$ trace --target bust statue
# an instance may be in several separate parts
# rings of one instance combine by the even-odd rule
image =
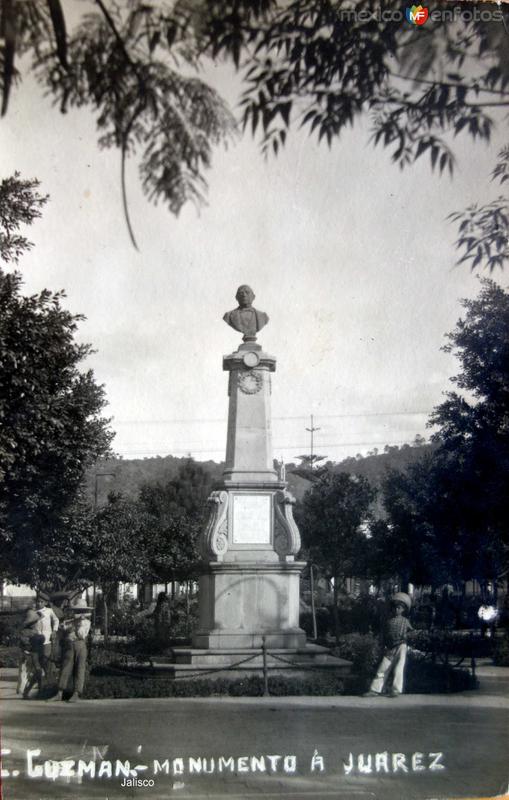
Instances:
[[[224,321],[233,328],[243,334],[243,341],[256,341],[256,333],[260,330],[268,323],[269,319],[267,314],[254,308],[251,304],[255,298],[254,293],[250,287],[246,285],[241,285],[237,291],[236,296],[239,306],[235,309],[226,313],[223,317]]]

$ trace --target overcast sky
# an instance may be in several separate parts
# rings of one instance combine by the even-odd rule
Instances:
[[[227,376],[222,371],[222,355],[235,350],[241,338],[221,320],[224,312],[235,307],[236,286],[249,282],[256,294],[255,305],[271,317],[258,340],[278,361],[273,383],[274,455],[288,461],[309,450],[309,414],[315,414],[316,450],[334,460],[425,435],[427,414],[439,402],[458,366],[453,357],[440,352],[445,333],[453,328],[461,312],[459,299],[476,295],[479,281],[466,267],[455,267],[454,228],[445,217],[470,203],[492,199],[499,191],[488,179],[504,136],[500,127],[490,146],[457,139],[457,170],[454,178],[432,176],[427,160],[402,173],[391,164],[389,152],[368,145],[369,127],[357,127],[328,148],[295,130],[283,154],[265,161],[249,135],[227,150],[216,149],[209,177],[208,205],[199,213],[189,205],[176,220],[163,206],[153,207],[141,194],[134,162],[127,175],[131,214],[140,252],[131,247],[121,209],[119,153],[97,150],[94,119],[86,110],[61,116],[28,78],[12,96],[10,110],[0,127],[0,171],[4,177],[17,169],[25,177],[38,177],[51,199],[41,220],[29,231],[36,248],[21,263],[27,292],[66,289],[69,309],[87,315],[79,336],[98,350],[90,361],[99,382],[105,384],[116,437],[113,448],[126,458],[173,454],[220,460],[224,457],[227,407]],[[204,74],[235,104],[238,87],[235,77],[223,66]]]

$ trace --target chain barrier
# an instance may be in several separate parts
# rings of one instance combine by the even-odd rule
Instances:
[[[151,675],[160,674],[165,671],[158,669],[152,658],[148,659],[149,665],[145,669],[141,663],[133,659],[133,666],[131,669],[127,664],[125,667],[115,666],[111,664],[103,665],[98,665],[94,668],[106,670],[108,672],[126,676],[139,677],[146,677],[148,669]],[[221,666],[206,670],[194,671],[189,671],[182,675],[176,675],[172,676],[172,680],[177,680],[210,675],[225,671],[234,670],[238,667],[251,661],[259,657],[260,653],[256,651],[253,655],[226,666]],[[145,671],[139,671],[140,666]],[[178,666],[173,663],[172,666]],[[135,670],[138,666],[138,671]]]
[[[262,664],[257,666],[257,670],[262,674],[264,687],[263,696],[270,696],[269,685],[269,671],[277,668],[277,662],[300,672],[323,672],[323,664],[309,664],[297,663],[277,653],[270,651],[266,644],[266,636],[262,636],[262,647],[251,655],[228,665],[213,667],[206,670],[191,670],[179,675],[171,675],[172,681],[209,677],[221,673],[232,672],[262,656]],[[475,643],[472,634],[469,638],[470,653],[459,654],[458,660],[451,662],[450,643],[447,636],[439,635],[431,637],[431,647],[426,651],[416,650],[424,660],[429,660],[433,663],[439,662],[454,669],[460,667],[464,661],[470,659],[469,667],[474,680],[476,677],[476,659],[473,647]],[[127,662],[124,667],[111,664],[101,666],[107,673],[138,678],[164,674],[164,670],[158,669],[153,657],[141,653],[138,658],[125,654],[123,659]],[[148,664],[145,668],[139,660],[140,656],[145,657]]]

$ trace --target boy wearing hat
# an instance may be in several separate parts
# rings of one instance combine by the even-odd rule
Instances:
[[[33,609],[29,609],[26,614],[22,629],[20,633],[20,639],[21,655],[18,674],[18,692],[22,693],[24,699],[28,699],[30,692],[35,684],[37,684],[39,693],[41,691],[44,672],[42,661],[44,638],[40,631],[40,614]]]
[[[91,626],[90,618],[92,609],[87,606],[74,606],[70,609],[73,615],[70,625],[67,629],[67,634],[63,643],[63,660],[58,685],[58,691],[49,701],[63,700],[63,695],[72,677],[73,683],[73,692],[68,702],[78,702],[83,691],[86,672],[87,654],[87,646],[86,642]]]
[[[371,684],[370,689],[364,696],[380,696],[392,675],[392,688],[387,692],[390,697],[396,697],[403,693],[403,686],[404,670],[407,652],[407,646],[406,642],[408,633],[413,629],[408,619],[404,616],[405,612],[409,612],[411,608],[411,600],[408,594],[401,592],[393,594],[391,601],[393,613],[384,626],[383,643],[383,657],[378,667],[376,675]]]

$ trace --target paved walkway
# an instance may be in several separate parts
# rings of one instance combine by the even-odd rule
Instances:
[[[446,695],[405,695],[399,698],[323,697],[154,699],[144,700],[92,700],[73,705],[20,700],[15,694],[15,670],[3,670],[1,684],[2,746],[12,751],[4,756],[3,799],[9,800],[112,800],[116,798],[139,798],[147,800],[180,796],[186,800],[253,797],[325,800],[428,800],[432,798],[488,797],[503,794],[509,782],[508,752],[509,734],[509,669],[496,668],[486,663],[479,665],[480,691]],[[125,776],[126,760],[137,775]]]

